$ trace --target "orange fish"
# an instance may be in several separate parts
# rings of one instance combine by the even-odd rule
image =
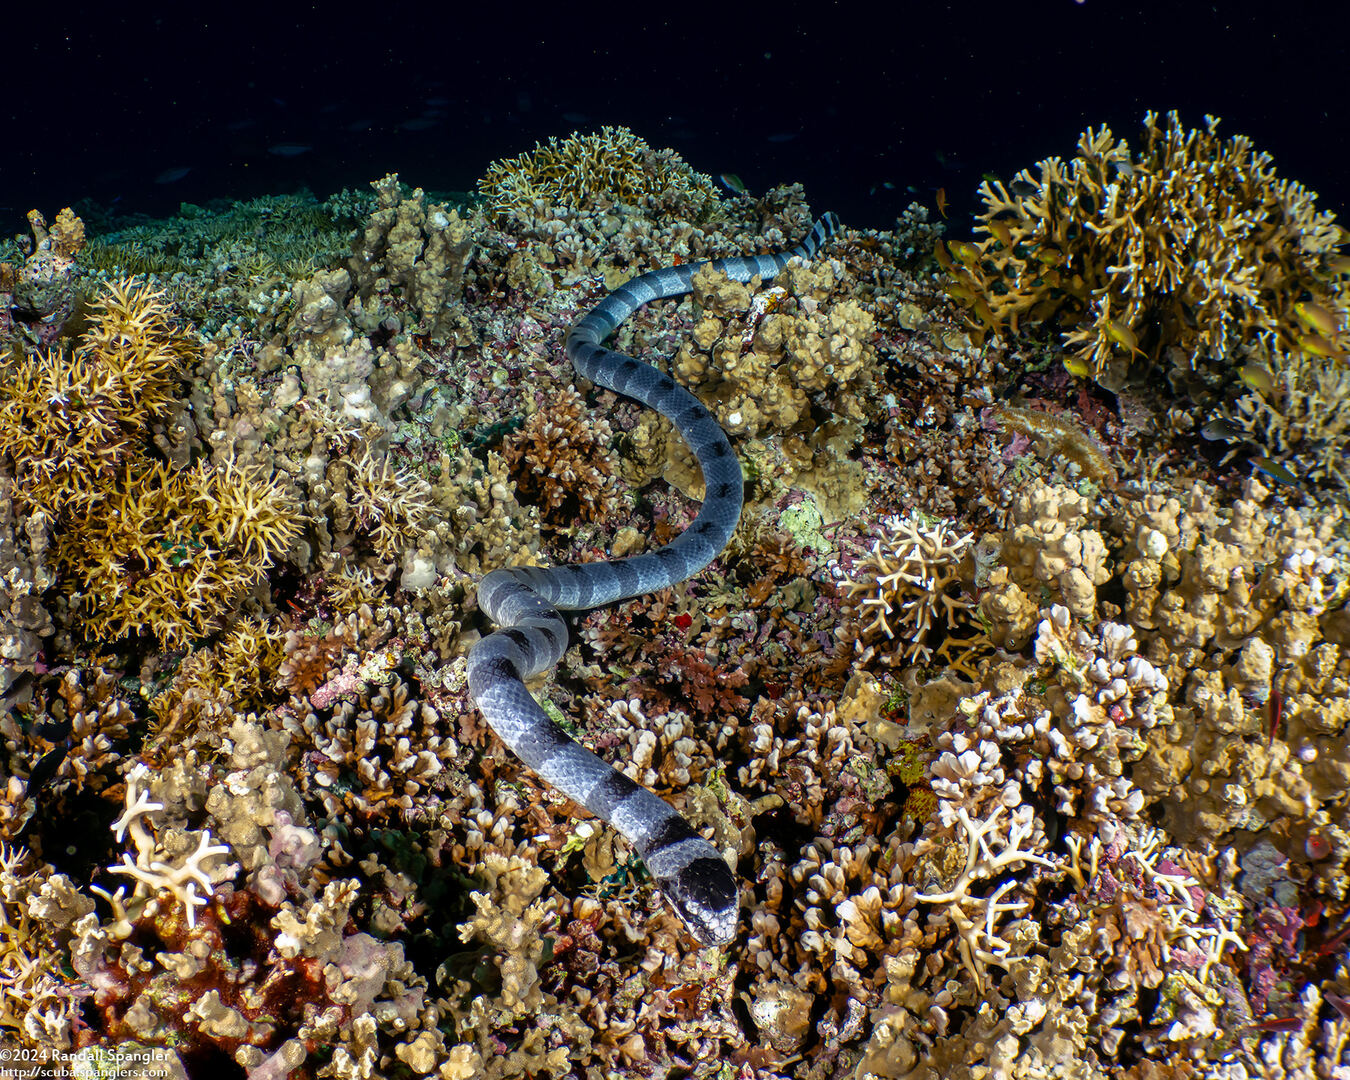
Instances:
[[[948,202],[945,187],[938,187],[936,194],[936,202],[937,208],[944,219],[947,217],[947,210]]]

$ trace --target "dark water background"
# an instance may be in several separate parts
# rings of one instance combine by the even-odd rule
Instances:
[[[1347,142],[1350,6],[1339,3],[1114,3],[1109,0],[1047,0],[1034,3],[861,4],[652,6],[558,5],[166,5],[154,11],[129,5],[30,6],[0,14],[5,92],[0,98],[0,231],[18,232],[30,206],[48,214],[86,197],[126,214],[170,214],[183,202],[249,198],[306,187],[321,198],[397,170],[404,181],[438,191],[470,189],[489,160],[531,149],[538,139],[625,124],[656,146],[673,146],[700,172],[739,174],[753,194],[779,182],[802,181],[815,209],[834,208],[848,223],[887,228],[910,199],[931,203],[944,187],[958,222],[976,205],[974,190],[983,172],[1007,176],[1047,155],[1071,156],[1080,130],[1105,123],[1135,140],[1144,111],[1179,109],[1186,126],[1200,126],[1206,112],[1224,117],[1221,133],[1244,133],[1274,155],[1280,172],[1321,192],[1321,205],[1342,212],[1350,203]]]

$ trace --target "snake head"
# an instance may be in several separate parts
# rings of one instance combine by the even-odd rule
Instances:
[[[663,894],[694,937],[704,946],[726,945],[734,939],[738,914],[738,889],[735,877],[725,861],[714,853],[695,858],[678,871],[667,878],[657,878],[657,883]]]

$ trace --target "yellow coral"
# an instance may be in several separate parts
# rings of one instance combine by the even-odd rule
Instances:
[[[477,184],[496,216],[530,207],[536,199],[552,205],[584,209],[615,202],[639,205],[647,201],[678,202],[693,219],[706,216],[719,202],[713,180],[692,170],[673,150],[655,150],[626,127],[605,127],[598,134],[580,135],[575,133],[564,139],[550,138],[547,145],[537,143],[535,151],[492,163]]]
[[[167,645],[181,644],[212,631],[239,598],[288,547],[299,531],[299,514],[281,490],[230,467],[215,469],[205,462],[174,473],[165,463],[148,465],[138,460],[125,466],[116,481],[101,490],[98,504],[72,513],[56,542],[57,565],[74,588],[73,607],[83,615],[88,635],[108,641],[142,631],[152,633]]]
[[[176,324],[162,294],[125,282],[111,285],[93,307],[91,324],[72,353],[57,348],[25,352],[15,345],[0,364],[0,453],[8,458],[24,497],[57,509],[66,504],[90,504],[99,497],[94,481],[110,477],[144,439],[147,421],[163,416],[175,399],[179,368],[196,353],[196,345]]]
[[[1315,194],[1293,181],[1278,179],[1268,154],[1255,152],[1247,137],[1218,138],[1217,119],[1209,116],[1204,130],[1184,130],[1175,112],[1162,124],[1152,111],[1145,116],[1144,147],[1137,157],[1106,128],[1085,131],[1078,143],[1079,154],[1067,164],[1056,156],[1018,174],[1013,187],[1035,187],[1030,194],[1012,194],[1000,181],[984,182],[979,189],[987,210],[979,217],[988,238],[978,244],[952,243],[954,286],[948,291],[974,314],[973,322],[984,329],[1016,331],[1019,319],[1056,320],[1066,330],[1065,341],[1101,381],[1118,384],[1133,356],[1157,358],[1174,345],[1190,365],[1229,358],[1240,343],[1266,354],[1299,347],[1309,336],[1294,307],[1308,295],[1343,327],[1350,304],[1328,268],[1343,238],[1331,213],[1315,209]]]

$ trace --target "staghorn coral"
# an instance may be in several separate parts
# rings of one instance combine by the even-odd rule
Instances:
[[[96,507],[72,512],[56,543],[56,564],[68,584],[72,611],[78,614],[87,636],[108,640],[148,632],[170,646],[207,635],[228,616],[234,603],[285,553],[301,528],[295,509],[281,491],[233,468],[214,469],[205,462],[176,473],[161,462],[138,468],[129,463]]]
[[[51,524],[53,560],[73,614],[81,618],[86,636],[114,639],[146,631],[171,644],[202,635],[219,623],[231,605],[287,548],[300,529],[294,509],[280,492],[228,463],[216,470],[204,463],[178,470],[146,456],[147,425],[169,415],[183,365],[194,356],[197,348],[158,293],[124,283],[110,286],[94,307],[91,324],[73,350],[9,351],[0,399],[0,451],[8,460],[22,504]]]
[[[711,178],[695,172],[672,150],[655,150],[626,127],[605,127],[598,134],[580,135],[575,133],[564,139],[550,138],[548,144],[536,144],[535,151],[492,163],[477,184],[494,215],[501,217],[513,211],[527,210],[537,199],[556,207],[584,209],[617,203],[639,205],[649,204],[693,222],[713,214],[721,205]]]
[[[1192,368],[1227,363],[1244,344],[1264,358],[1309,345],[1308,333],[1295,314],[1294,306],[1310,293],[1314,303],[1343,313],[1347,305],[1338,284],[1328,284],[1326,270],[1342,239],[1330,213],[1316,209],[1316,195],[1296,182],[1278,178],[1269,155],[1254,151],[1247,137],[1218,138],[1218,119],[1207,116],[1204,130],[1184,130],[1175,111],[1161,124],[1156,112],[1145,115],[1143,144],[1137,155],[1106,128],[1082,134],[1075,159],[1049,158],[1017,175],[1016,182],[1036,186],[1032,195],[1013,195],[998,181],[982,183],[984,242],[954,245],[956,287],[949,292],[974,312],[976,326],[997,331],[1017,328],[1019,320],[1056,321],[1065,330],[1065,343],[1101,382],[1118,386],[1134,357],[1158,359],[1175,348],[1179,364]]]
[[[67,506],[87,507],[99,500],[103,485],[114,482],[121,468],[146,441],[146,424],[166,416],[176,395],[181,368],[195,356],[197,346],[175,320],[161,293],[123,281],[109,286],[94,305],[90,325],[73,349],[28,350],[12,344],[0,368],[0,454],[6,455],[23,499],[55,514]]]
[[[279,696],[274,687],[284,655],[282,634],[273,626],[248,618],[239,621],[216,642],[185,656],[168,688],[150,700],[150,709],[155,718],[154,740],[146,752],[153,752],[157,743],[160,747],[193,745],[200,734],[209,737],[214,729],[223,730],[236,713],[261,712]]]

